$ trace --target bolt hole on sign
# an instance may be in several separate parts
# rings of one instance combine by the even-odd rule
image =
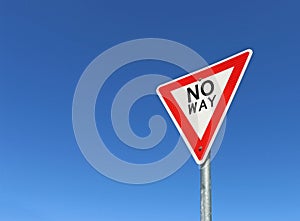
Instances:
[[[201,164],[205,162],[212,145],[225,117],[253,53],[251,49],[248,49],[214,64],[161,85],[157,89],[157,93],[189,149],[197,164]]]

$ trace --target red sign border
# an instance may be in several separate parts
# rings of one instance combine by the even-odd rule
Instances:
[[[187,145],[197,164],[201,164],[204,163],[210,150],[214,140],[221,126],[232,101],[253,53],[252,49],[248,49],[241,52],[202,69],[196,71],[166,83],[159,86],[156,91],[181,135]],[[233,67],[233,70],[225,87],[223,94],[223,99],[219,101],[201,140],[190,123],[179,106],[172,94],[171,91],[195,82],[195,79],[200,79],[208,77],[228,69]],[[201,147],[201,150],[198,148]]]

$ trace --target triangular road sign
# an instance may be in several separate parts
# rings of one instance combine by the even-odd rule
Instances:
[[[157,93],[191,152],[195,160],[199,164],[204,163],[226,114],[239,85],[250,59],[252,54],[252,50],[248,49],[212,65],[161,85],[157,89]]]

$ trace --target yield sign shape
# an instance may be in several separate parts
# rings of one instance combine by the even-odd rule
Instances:
[[[216,136],[220,128],[228,110],[253,53],[251,49],[248,49],[239,53],[214,64],[161,85],[157,89],[157,93],[170,116],[184,140],[195,160],[199,164],[204,163],[207,157]]]

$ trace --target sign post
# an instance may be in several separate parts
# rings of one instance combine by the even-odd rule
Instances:
[[[200,192],[200,197],[201,201],[200,205],[201,209],[200,220],[203,221],[211,221],[212,219],[212,212],[211,193],[211,174],[210,160],[210,156],[208,156],[206,160],[200,167],[200,175],[201,179]]]
[[[251,49],[248,49],[239,53],[207,67],[161,85],[157,89],[157,93],[190,151],[196,163],[200,165],[201,177],[201,221],[212,221],[211,190],[211,181],[210,166],[211,160],[209,155],[212,145],[221,126],[235,94],[241,81],[248,64],[253,53]]]

